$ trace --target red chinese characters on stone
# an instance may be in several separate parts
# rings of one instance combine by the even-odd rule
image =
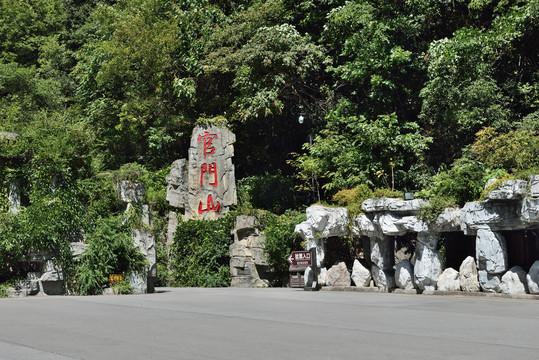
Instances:
[[[208,163],[210,164],[203,163],[201,167],[200,184],[202,187],[203,185],[204,174],[209,174],[209,175],[213,174],[214,178],[213,182],[210,182],[209,185],[216,187],[218,186],[218,182],[217,171],[216,163]]]
[[[202,201],[199,202],[199,206],[198,211],[199,215],[201,215],[205,213],[210,211],[214,211],[218,213],[220,213],[221,207],[221,205],[218,201],[216,205],[215,205],[211,194],[209,194],[207,198],[207,202],[206,207],[204,210],[202,207]]]
[[[219,138],[217,134],[211,134],[205,130],[204,135],[199,135],[197,142],[203,141],[204,148],[203,153],[204,156],[210,155],[214,154],[215,150],[215,146],[212,146],[213,139]]]

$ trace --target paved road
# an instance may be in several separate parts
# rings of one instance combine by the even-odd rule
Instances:
[[[158,294],[131,296],[51,297],[16,299],[0,299],[0,359],[292,359],[534,359],[539,359],[539,301],[488,298],[425,296],[367,293],[329,292],[306,292],[295,289],[167,289]]]

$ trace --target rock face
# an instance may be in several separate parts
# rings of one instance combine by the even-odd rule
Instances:
[[[396,286],[400,288],[405,290],[409,290],[414,289],[413,276],[413,268],[409,260],[405,259],[396,264],[395,269],[395,278]]]
[[[350,274],[347,269],[346,265],[343,261],[338,264],[333,266],[327,271],[326,278],[326,286],[351,286],[351,281]]]
[[[383,236],[379,238],[373,237],[370,238],[370,253],[371,261],[378,266],[381,270],[388,270],[392,268],[394,263],[394,244],[393,239]]]
[[[514,266],[507,271],[502,277],[499,286],[501,292],[505,294],[525,294],[528,292],[528,288],[526,278],[526,272],[519,266]]]
[[[529,272],[526,276],[527,283],[530,294],[539,294],[539,260],[536,260],[530,268]]]
[[[508,180],[504,181],[498,189],[494,190],[487,194],[486,198],[490,200],[518,200],[522,199],[525,195],[527,190],[527,186],[528,182],[521,180]]]
[[[483,270],[478,270],[478,276],[481,289],[485,292],[495,293],[496,292],[500,292],[500,276],[498,275],[489,274],[489,273]]]
[[[15,180],[11,180],[9,184],[8,200],[9,202],[9,210],[10,212],[15,214],[19,213],[21,206],[21,191],[19,181]]]
[[[131,285],[134,293],[154,293],[154,286],[157,276],[157,270],[156,247],[155,239],[152,233],[151,229],[153,226],[152,215],[148,205],[142,205],[142,222],[146,227],[139,229],[134,229],[132,233],[132,238],[135,246],[148,262],[148,268],[142,274],[131,274],[130,277]]]
[[[507,270],[507,250],[505,238],[500,233],[494,232],[488,229],[477,229],[476,246],[476,257],[478,261],[479,267],[481,270],[485,270],[491,274],[497,274],[502,273]]]
[[[442,272],[442,262],[441,257],[438,251],[433,250],[421,243],[418,243],[416,250],[416,256],[414,270],[414,281],[418,288],[422,290],[436,290],[437,279]]]
[[[234,237],[234,243],[229,246],[230,256],[231,287],[269,287],[269,280],[264,278],[269,271],[264,252],[264,246],[265,238],[260,230],[257,218],[253,216],[237,216],[235,223],[235,227],[233,231]]]
[[[368,269],[363,266],[356,258],[354,261],[352,272],[352,276],[351,277],[356,287],[368,287],[372,278],[371,273]]]
[[[306,209],[307,220],[295,226],[295,231],[301,238],[305,240],[305,249],[308,250],[315,246],[317,250],[317,266],[323,266],[325,257],[325,244],[324,239],[331,237],[338,237],[348,234],[348,211],[344,208],[333,208],[315,205]]]
[[[460,291],[459,272],[452,268],[447,268],[439,277],[437,282],[437,286],[438,290],[443,291]]]
[[[120,201],[127,203],[141,203],[144,197],[145,193],[145,189],[143,184],[130,181],[123,180],[118,182],[117,186],[117,190],[118,196]]]
[[[473,257],[468,256],[462,263],[459,269],[459,277],[460,287],[462,291],[469,292],[476,292],[480,291],[480,286],[479,284],[477,268]]]
[[[194,127],[189,152],[188,179],[188,197],[185,209],[185,220],[194,219],[217,219],[230,210],[230,206],[237,204],[234,164],[232,162],[234,151],[235,135],[225,128],[209,125]]]
[[[376,285],[380,291],[384,292],[388,292],[396,287],[394,275],[389,271],[385,271],[381,269],[377,266],[373,265],[371,269],[373,279]]]
[[[184,209],[187,202],[188,187],[187,182],[187,170],[186,159],[180,159],[173,162],[170,173],[166,176],[167,188],[166,199],[171,206]]]

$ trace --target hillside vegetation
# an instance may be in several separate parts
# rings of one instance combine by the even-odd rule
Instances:
[[[73,275],[91,266],[72,263],[65,239],[83,235],[97,244],[111,238],[125,247],[120,236],[130,230],[118,225],[123,211],[115,198],[114,181],[125,178],[146,183],[147,197],[157,215],[167,214],[164,179],[173,160],[186,157],[193,125],[213,119],[224,120],[237,136],[234,159],[241,209],[262,208],[279,214],[318,201],[329,201],[342,190],[365,194],[377,188],[422,190],[418,196],[460,204],[478,198],[488,178],[525,177],[539,170],[539,0],[409,0],[395,1],[373,0],[236,0],[0,0],[0,132],[17,134],[16,140],[4,133],[0,139],[0,282],[14,276],[30,251],[54,251]],[[17,217],[8,212],[7,193],[13,180],[18,181],[23,191],[23,209]],[[352,202],[362,197],[340,192],[336,199]],[[164,232],[164,220],[157,220],[154,232],[159,238]],[[307,114],[309,122],[298,124],[299,113]],[[89,286],[73,283],[75,291],[84,292]],[[116,264],[110,256],[99,263]]]

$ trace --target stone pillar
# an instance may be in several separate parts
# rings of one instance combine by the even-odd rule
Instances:
[[[394,242],[392,238],[383,235],[379,235],[375,237],[370,237],[370,258],[373,263],[371,269],[372,277],[378,288],[382,291],[386,292],[396,287],[393,268],[394,264]]]
[[[500,275],[508,269],[507,249],[505,239],[501,233],[492,231],[490,228],[477,229],[476,244],[476,258],[478,266],[479,282],[483,291],[488,292],[500,292]]]
[[[426,233],[422,232],[418,233],[415,257],[414,272],[414,281],[419,289],[430,291],[436,289],[437,279],[442,272],[442,261],[441,256],[436,249],[439,237],[439,234],[435,232],[430,232]]]

